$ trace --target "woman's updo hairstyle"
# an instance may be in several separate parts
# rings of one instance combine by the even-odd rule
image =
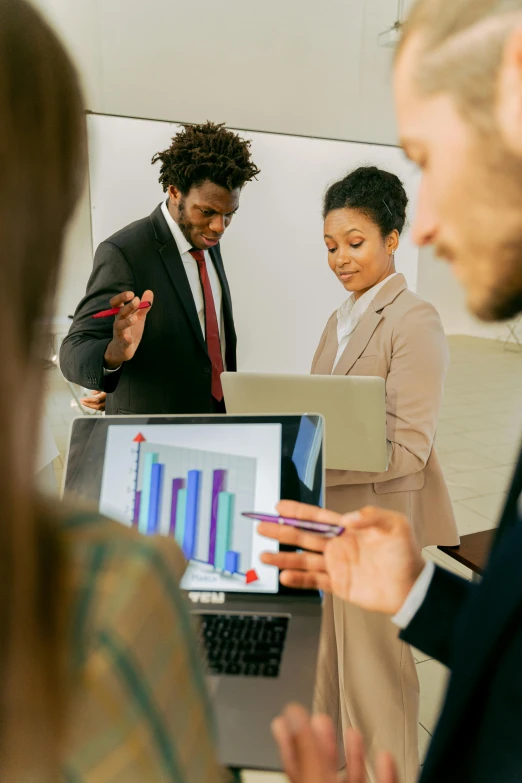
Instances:
[[[408,199],[403,184],[396,175],[373,166],[358,168],[339,181],[329,187],[324,198],[323,213],[323,220],[333,210],[348,208],[358,210],[362,212],[379,227],[383,239],[396,229],[400,235],[405,224]]]

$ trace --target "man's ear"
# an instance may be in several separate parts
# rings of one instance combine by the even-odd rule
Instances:
[[[181,191],[176,187],[172,185],[168,185],[168,193],[170,202],[176,205],[178,205],[182,197]]]
[[[513,154],[522,157],[522,23],[515,28],[506,41],[502,62],[499,73],[497,90],[496,117],[500,132],[505,144]]]

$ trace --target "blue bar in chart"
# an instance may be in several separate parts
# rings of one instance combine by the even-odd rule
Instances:
[[[218,496],[217,511],[217,527],[216,536],[215,559],[214,565],[216,569],[223,571],[225,567],[226,554],[229,550],[232,533],[232,527],[234,511],[234,494],[227,492],[220,492]]]
[[[186,505],[185,526],[183,546],[183,550],[187,559],[192,559],[195,554],[195,547],[196,543],[198,522],[200,493],[202,472],[198,470],[189,470],[187,478],[187,492]]]
[[[138,526],[139,530],[142,534],[147,534],[148,530],[151,482],[152,472],[152,466],[158,462],[158,453],[147,452],[144,456],[144,461],[142,483],[142,487],[140,501],[139,522]]]
[[[152,534],[158,532],[158,526],[161,507],[162,493],[163,487],[164,465],[156,462],[152,465],[151,472],[150,493],[149,506],[148,525],[147,530],[148,534]]]
[[[225,558],[225,566],[224,570],[229,573],[234,574],[239,571],[239,553],[234,551],[227,551]]]
[[[176,515],[175,534],[175,539],[179,546],[183,549],[184,540],[187,499],[187,489],[183,488],[178,490],[177,499]]]

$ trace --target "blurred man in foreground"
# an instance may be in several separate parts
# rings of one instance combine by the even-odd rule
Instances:
[[[448,262],[466,289],[469,309],[484,321],[509,319],[522,311],[522,0],[417,0],[406,23],[395,66],[395,97],[402,147],[424,172],[414,233],[418,245],[433,244],[439,256]],[[399,514],[371,508],[341,517],[347,532],[332,542],[282,526],[260,525],[261,533],[311,551],[263,556],[265,561],[283,568],[283,584],[327,590],[370,611],[388,613],[401,631],[401,638],[448,666],[452,673],[443,709],[421,774],[420,783],[461,781],[496,783],[522,781],[522,748],[519,728],[522,722],[522,522],[519,506],[522,484],[522,455],[510,489],[484,579],[478,586],[424,561],[407,520]],[[275,728],[288,755],[302,760],[304,749],[296,740],[312,729],[306,718],[292,733],[284,716]],[[339,514],[282,503],[280,514],[338,523]],[[314,757],[322,774],[306,778],[307,783],[327,780],[335,766],[334,757],[317,744]]]

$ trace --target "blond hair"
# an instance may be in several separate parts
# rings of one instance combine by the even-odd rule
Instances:
[[[513,27],[522,20],[522,0],[416,0],[405,23],[402,38],[397,51],[397,58],[401,55],[405,44],[413,34],[419,34],[422,39],[418,68],[415,78],[419,89],[426,94],[448,92],[454,97],[462,114],[480,129],[489,130],[492,125],[497,79],[506,40]]]

